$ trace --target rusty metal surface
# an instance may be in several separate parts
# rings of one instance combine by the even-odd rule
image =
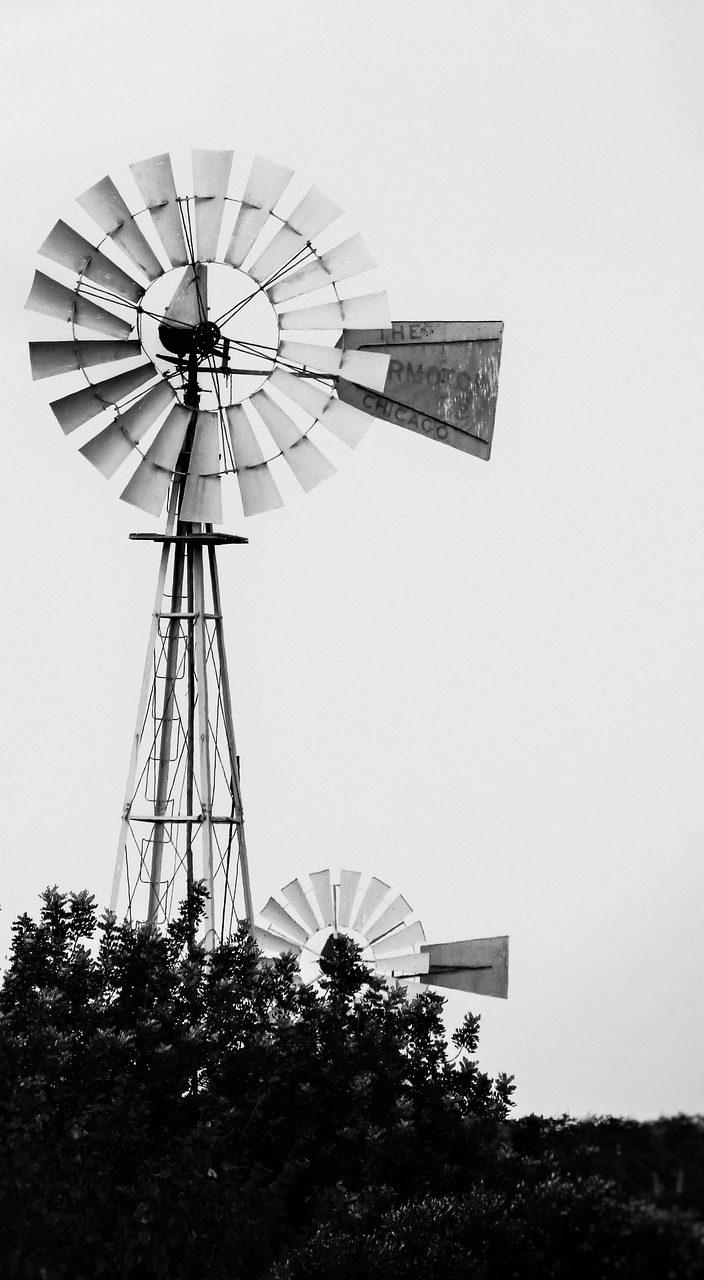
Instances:
[[[346,331],[345,347],[389,355],[390,361],[383,393],[378,394],[340,377],[336,386],[340,399],[372,415],[487,460],[490,456],[497,401],[503,322],[394,322],[390,328]]]
[[[430,961],[428,974],[420,981],[433,985],[506,999],[508,995],[508,936],[493,937],[445,943],[434,943],[421,946],[421,952],[429,954]]]

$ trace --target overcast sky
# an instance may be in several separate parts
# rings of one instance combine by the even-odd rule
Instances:
[[[295,2],[4,0],[2,270],[4,688],[2,954],[12,921],[51,882],[108,898],[156,571],[155,547],[127,541],[127,532],[159,527],[122,502],[63,436],[48,408],[47,384],[31,383],[25,345],[37,323],[22,311],[40,243],[81,192],[108,172],[119,180],[130,162],[170,149],[222,147],[288,164],[344,206],[380,264],[394,319],[502,320],[506,323],[493,457],[489,464],[378,422],[337,477],[278,512],[227,526],[251,541],[224,554],[221,569],[255,901],[261,904],[296,874],[340,865],[382,877],[415,906],[431,942],[509,932],[512,980],[508,1002],[451,996],[450,1026],[469,1008],[482,1014],[481,1066],[516,1074],[518,1111],[651,1115],[703,1111],[702,914],[704,663],[702,580],[703,6],[678,0],[299,1]]]

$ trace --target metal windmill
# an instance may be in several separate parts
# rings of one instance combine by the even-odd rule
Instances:
[[[450,986],[451,970],[466,974],[505,995],[505,939],[475,940],[442,957],[406,922],[410,907],[386,903],[387,886],[373,879],[358,904],[359,873],[342,872],[337,888],[326,871],[313,877],[308,897],[297,880],[283,891],[306,927],[279,919],[280,937],[255,925],[224,638],[216,550],[248,539],[214,530],[222,521],[221,481],[234,475],[244,517],[283,506],[289,476],[306,492],[333,474],[330,441],[356,446],[376,416],[488,459],[490,452],[497,393],[502,324],[391,323],[385,293],[364,290],[375,263],[360,236],[331,232],[343,211],[316,187],[297,194],[294,171],[257,156],[237,197],[230,193],[233,151],[194,150],[186,194],[178,194],[171,157],[165,153],[134,164],[121,189],[107,176],[81,195],[71,223],[58,220],[39,250],[52,274],[37,270],[26,306],[51,319],[51,334],[29,344],[34,379],[60,378],[61,393],[50,405],[63,431],[78,440],[80,451],[107,479],[128,473],[120,498],[157,518],[166,509],[165,532],[130,535],[161,544],[157,590],[126,789],[112,899],[112,908],[132,920],[163,925],[195,879],[204,879],[208,890],[207,945],[229,935],[237,919],[247,918],[263,944],[309,951],[312,936],[345,928],[362,935],[378,967]],[[388,964],[399,951],[391,935],[425,959]],[[269,925],[276,912],[273,898],[262,913]]]

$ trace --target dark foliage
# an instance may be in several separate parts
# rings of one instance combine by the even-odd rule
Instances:
[[[38,924],[25,915],[15,925],[11,963],[0,992],[0,1276],[9,1280],[87,1280],[120,1277],[216,1280],[302,1280],[468,1276],[477,1280],[704,1276],[701,1205],[702,1126],[683,1117],[648,1127],[625,1121],[507,1120],[513,1086],[505,1075],[491,1081],[475,1064],[479,1019],[470,1014],[455,1038],[456,1059],[450,1060],[441,1022],[442,998],[427,992],[412,1002],[364,969],[353,944],[341,937],[325,952],[321,990],[301,985],[291,956],[265,965],[246,930],[210,955],[194,942],[203,896],[198,892],[164,936],[98,920],[90,897],[47,891]]]

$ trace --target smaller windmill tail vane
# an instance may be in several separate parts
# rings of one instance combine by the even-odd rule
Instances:
[[[360,872],[342,869],[336,883],[329,868],[290,882],[280,890],[286,905],[272,896],[259,913],[263,923],[252,927],[253,936],[267,957],[290,951],[298,957],[303,975],[313,981],[319,974],[319,962],[334,935],[342,932],[353,938],[362,949],[362,958],[377,973],[409,987],[409,995],[428,985],[501,998],[508,996],[508,938],[504,936],[427,944],[423,927],[405,898],[392,892],[390,886],[376,877],[365,880]]]

